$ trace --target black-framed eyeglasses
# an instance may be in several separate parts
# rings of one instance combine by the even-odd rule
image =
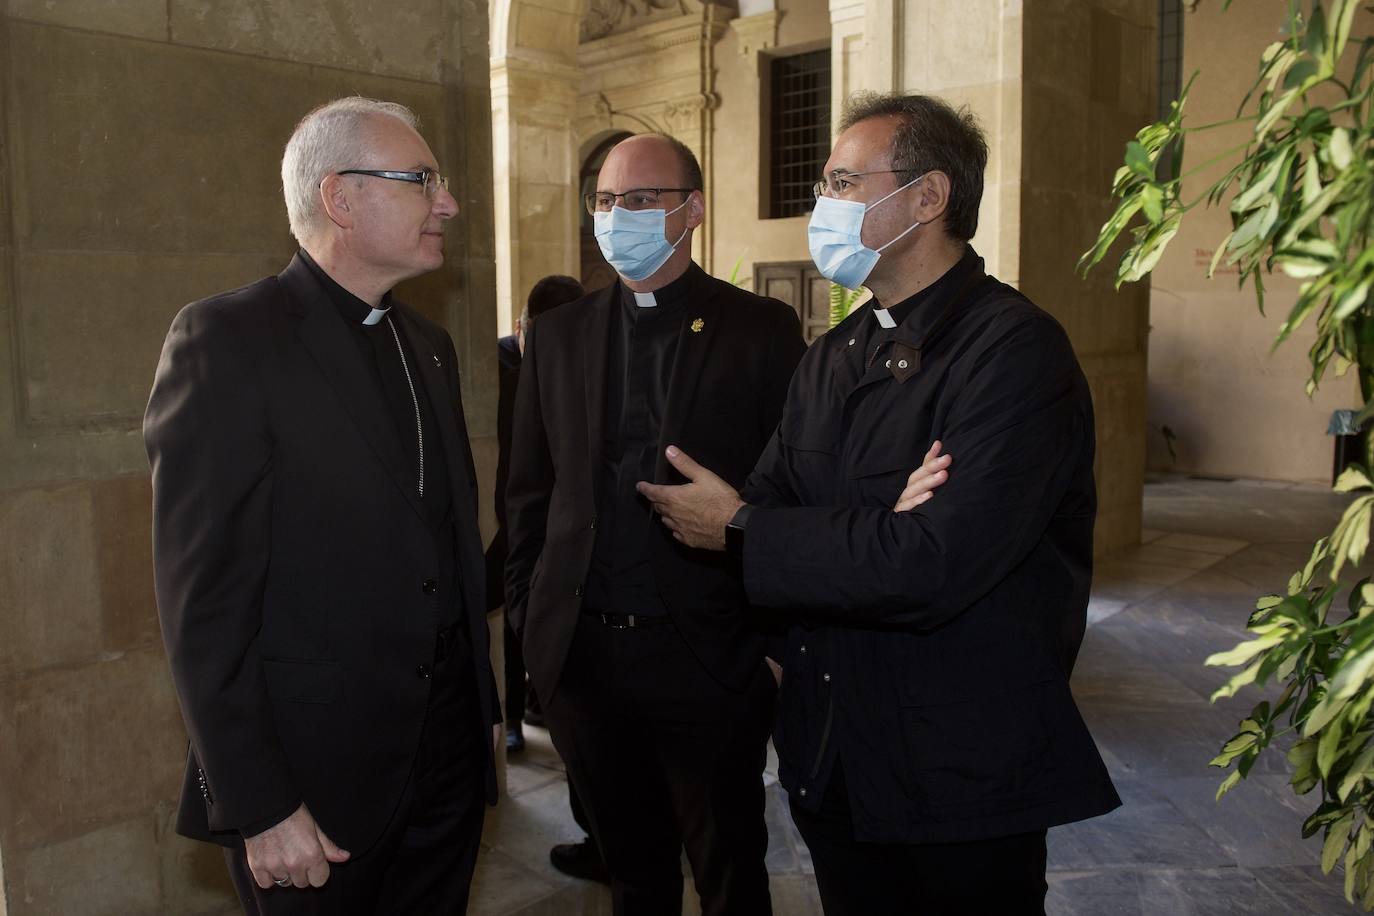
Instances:
[[[448,179],[436,171],[427,169],[418,171],[403,171],[356,169],[339,170],[338,175],[360,175],[414,183],[421,185],[426,196],[431,199],[435,197],[440,188],[448,189]]]
[[[890,169],[861,172],[853,172],[833,171],[827,176],[817,181],[813,186],[814,196],[818,199],[823,196],[839,197],[847,188],[847,184],[854,178],[877,174],[896,174],[911,171],[910,169]]]
[[[659,206],[661,193],[674,193],[691,194],[696,188],[641,188],[618,193],[600,191],[584,194],[583,198],[586,209],[589,214],[612,211],[618,199],[623,201],[622,206],[629,210],[655,209]]]

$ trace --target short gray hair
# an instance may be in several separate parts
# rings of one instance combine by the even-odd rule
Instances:
[[[281,166],[283,190],[291,233],[302,245],[318,226],[321,212],[320,184],[329,175],[342,169],[367,167],[366,157],[371,149],[367,128],[369,121],[378,116],[393,117],[418,131],[419,119],[409,108],[398,103],[353,96],[335,100],[313,109],[298,124],[286,145]]]

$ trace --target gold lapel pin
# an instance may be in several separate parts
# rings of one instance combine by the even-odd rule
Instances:
[[[698,333],[702,331],[704,327],[704,320],[701,318],[695,318],[690,325],[691,332]]]

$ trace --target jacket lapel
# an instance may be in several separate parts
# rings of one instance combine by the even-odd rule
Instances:
[[[607,287],[593,300],[591,316],[586,323],[582,351],[584,362],[584,389],[587,424],[588,467],[594,506],[600,504],[601,466],[606,419],[606,377],[612,309],[619,306],[620,284],[616,281]]]
[[[439,436],[443,444],[448,466],[445,470],[449,475],[454,506],[454,517],[459,519],[476,518],[470,503],[469,479],[466,463],[466,457],[469,445],[464,434],[460,433],[453,393],[448,386],[446,373],[440,357],[411,315],[402,308],[394,308],[392,312],[398,319],[419,365],[417,371],[421,379],[439,428]]]
[[[414,478],[380,394],[343,320],[324,294],[307,266],[297,256],[279,277],[301,317],[296,333],[342,401],[345,408],[403,496],[418,515],[423,516]]]
[[[654,483],[666,483],[675,472],[668,463],[664,451],[669,444],[676,444],[691,413],[691,406],[715,338],[722,322],[722,314],[712,286],[716,281],[701,272],[688,291],[680,326],[678,344],[670,379],[655,463]]]

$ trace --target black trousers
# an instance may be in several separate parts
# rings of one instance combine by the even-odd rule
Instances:
[[[742,694],[727,690],[709,675],[672,625],[615,630],[586,615],[580,619],[556,696],[544,706],[544,715],[612,879],[613,909],[616,916],[673,916],[680,913],[683,887],[681,852],[685,845],[704,916],[747,916],[772,913],[764,860],[767,848],[762,775],[775,695],[774,681],[760,658],[757,675]]]
[[[243,844],[224,851],[239,900],[248,916],[459,916],[465,913],[483,825],[486,751],[491,732],[483,726],[471,674],[473,661],[465,638],[441,649],[449,654],[434,665],[429,709],[413,769],[393,818],[374,847],[344,863],[330,866],[330,877],[322,888],[258,888],[249,869]]]
[[[923,845],[856,842],[842,767],[837,761],[819,813],[813,814],[791,805],[793,819],[810,851],[825,916],[1031,916],[1044,916],[1046,853],[1045,830],[969,843]]]

